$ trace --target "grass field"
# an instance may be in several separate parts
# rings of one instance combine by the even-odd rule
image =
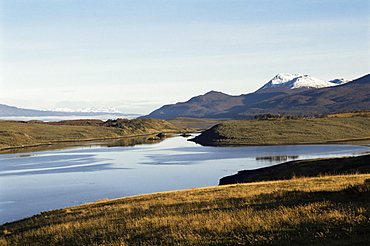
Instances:
[[[105,122],[94,120],[85,120],[67,121],[46,123],[42,122],[10,121],[0,121],[0,149],[25,146],[56,143],[63,141],[78,141],[100,139],[105,139],[125,137],[149,134],[153,134],[161,132],[179,132],[188,131],[191,129],[177,126],[165,121],[152,119],[137,119],[131,120],[119,119],[117,120],[109,120]]]
[[[316,118],[310,118],[275,120],[236,120],[223,122],[204,132],[193,141],[206,145],[267,145],[290,144],[322,143],[370,138],[370,117],[338,117]]]
[[[311,178],[295,178],[290,180],[253,183],[203,188],[196,188],[180,191],[144,195],[119,199],[102,201],[70,208],[45,212],[30,218],[0,226],[0,245],[7,245],[367,245],[370,239],[370,174],[356,175],[330,176]]]

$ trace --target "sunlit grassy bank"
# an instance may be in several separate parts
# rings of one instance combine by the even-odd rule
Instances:
[[[370,239],[370,182],[364,180],[370,179],[370,173],[360,175],[332,176],[309,178],[299,178],[282,181],[274,181],[192,189],[180,191],[144,195],[113,200],[101,201],[95,203],[48,212],[0,227],[0,244],[5,245],[366,245]]]
[[[213,127],[194,139],[194,141],[204,145],[268,145],[291,144],[323,143],[370,138],[370,116],[354,116],[352,117],[338,117],[316,118],[278,119],[259,120],[257,119],[249,120],[227,121]]]
[[[162,132],[180,132],[190,130],[186,128],[177,126],[165,121],[153,119],[137,119],[131,120],[120,119],[116,120],[109,120],[105,122],[97,120],[82,120],[55,122],[46,123],[42,122],[10,121],[0,121],[0,149],[33,145],[48,144],[64,141],[76,141],[125,137],[157,133]]]

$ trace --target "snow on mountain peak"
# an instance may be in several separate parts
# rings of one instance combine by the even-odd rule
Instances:
[[[295,74],[283,73],[279,73],[272,79],[257,91],[273,87],[279,87],[283,86],[287,87],[291,89],[296,89],[307,88],[305,89],[314,88],[321,88],[335,86],[339,84],[340,83],[334,82],[327,82],[316,78],[309,75]]]
[[[346,80],[343,78],[339,78],[331,80],[328,82],[334,83],[338,85],[344,84],[350,82],[350,80]]]
[[[87,113],[123,113],[117,109],[113,107],[106,108],[106,107],[97,108],[93,107],[86,107],[84,108],[73,109],[67,108],[61,108],[47,109],[47,111],[66,112],[70,112]]]

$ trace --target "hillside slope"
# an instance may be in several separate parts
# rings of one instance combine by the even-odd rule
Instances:
[[[169,105],[165,105],[149,114],[139,118],[146,118],[167,119],[180,117],[207,118],[211,116],[217,115],[217,118],[221,118],[227,115],[229,110],[234,107],[245,105],[243,102],[244,98],[239,96],[232,96],[219,92],[215,91],[211,91],[203,95],[194,97],[189,100],[185,102],[180,102],[175,104]]]

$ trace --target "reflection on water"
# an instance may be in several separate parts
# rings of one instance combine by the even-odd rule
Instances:
[[[9,159],[2,163],[1,168],[0,176],[19,175],[28,175],[60,173],[83,172],[94,172],[103,170],[120,169],[130,169],[128,168],[111,166],[111,159],[107,158],[100,158],[95,154],[99,152],[98,148],[111,147],[125,147],[159,143],[165,139],[154,141],[148,140],[148,136],[143,136],[141,137],[135,137],[123,138],[116,140],[112,140],[108,142],[92,143],[81,143],[61,144],[53,146],[47,146],[30,147],[19,149],[15,149],[6,152],[18,153],[11,155],[0,155],[0,159]],[[31,154],[23,154],[27,149],[38,152]],[[58,150],[58,146],[60,148],[57,154],[49,151]],[[88,153],[88,149],[93,150],[92,153]],[[81,151],[85,149],[86,151]]]
[[[269,166],[289,160],[319,158],[362,154],[369,150],[368,143],[362,146],[350,145],[307,145],[236,147],[203,147],[180,136],[168,138],[161,142],[148,140],[148,136],[133,138],[125,138],[112,141],[95,143],[89,142],[71,144],[62,149],[53,150],[62,145],[31,148],[32,152],[26,152],[8,153],[0,155],[0,224],[19,219],[47,210],[77,205],[107,198],[110,199],[140,194],[217,185],[220,178],[236,173],[241,170],[253,169]]]
[[[77,143],[57,143],[57,144],[33,146],[29,147],[19,148],[9,149],[1,150],[0,152],[1,156],[3,154],[13,154],[28,153],[35,152],[50,151],[63,149],[67,149],[74,148],[74,145],[77,145]]]
[[[267,161],[274,162],[279,161],[279,162],[283,161],[294,160],[298,159],[300,157],[297,155],[285,155],[283,156],[266,156],[258,157],[254,158],[258,161],[260,160],[265,161],[265,160]]]
[[[56,174],[78,172],[90,172],[103,170],[118,169],[110,165],[110,159],[96,158],[94,154],[83,154],[79,155],[75,154],[57,154],[55,155],[50,155],[46,158],[41,155],[24,155],[21,159],[12,157],[2,164],[1,167],[0,177],[14,175],[21,176],[19,175]],[[31,157],[33,158],[26,158]]]
[[[123,138],[106,144],[107,147],[117,147],[121,146],[122,147],[127,146],[125,147],[132,146],[133,146],[145,144],[154,144],[162,142],[165,138],[163,138],[153,141],[154,140],[149,140],[149,136],[143,136],[141,137],[137,137]]]
[[[149,136],[142,136],[140,137],[126,137],[117,139],[107,140],[101,142],[97,142],[96,140],[92,141],[70,142],[59,143],[53,144],[49,144],[19,148],[1,150],[0,155],[5,154],[17,154],[26,153],[41,152],[59,150],[75,149],[86,148],[105,147],[132,146],[144,144],[153,144],[158,143],[164,140],[164,138],[159,140],[155,141],[148,140]],[[15,157],[21,157],[26,155],[15,155]]]

